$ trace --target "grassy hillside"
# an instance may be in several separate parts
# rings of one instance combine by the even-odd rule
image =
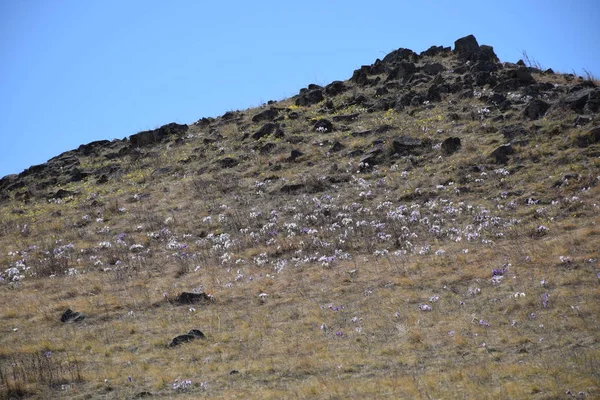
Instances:
[[[302,89],[295,97],[185,125],[171,124],[121,140],[94,142],[62,154],[43,164],[0,180],[0,399],[17,398],[304,398],[543,399],[600,397],[600,267],[598,263],[600,236],[600,89],[594,80],[499,61],[490,46],[480,46],[472,36],[457,40],[453,49],[434,46],[420,55],[403,48],[355,71],[350,79]],[[173,338],[200,329],[205,338],[184,336],[189,342],[173,345]],[[182,292],[201,294],[197,302],[185,302]],[[81,317],[61,322],[68,308]]]

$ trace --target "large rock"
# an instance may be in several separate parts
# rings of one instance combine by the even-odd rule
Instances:
[[[595,104],[592,108],[595,108],[595,111],[598,111],[598,105],[600,102],[600,89],[596,88],[587,88],[585,89],[581,89],[569,94],[563,99],[561,101],[562,105],[575,111],[581,113],[590,99],[593,99]]]
[[[68,309],[62,314],[61,318],[61,322],[66,323],[70,323],[79,322],[85,319],[85,315],[79,312],[75,312],[70,309]]]
[[[333,125],[330,120],[324,119],[318,119],[313,126],[313,131],[322,132],[331,132],[334,130]]]
[[[445,54],[451,52],[451,48],[449,47],[437,46],[431,46],[431,47],[424,51],[420,53],[420,57],[426,56],[433,57],[434,57],[440,54]]]
[[[460,59],[472,61],[488,61],[497,62],[498,58],[494,52],[493,47],[485,45],[479,46],[479,45],[476,39],[473,35],[469,35],[455,41],[455,47],[454,51]]]
[[[129,139],[131,147],[137,148],[146,146],[160,142],[173,135],[182,135],[189,130],[188,125],[175,123],[171,123],[154,130],[144,131],[130,136]]]
[[[474,35],[469,35],[459,39],[455,41],[455,47],[454,51],[460,58],[467,59],[471,59],[479,53],[479,45]]]
[[[304,92],[296,99],[295,104],[298,106],[308,106],[319,103],[324,100],[323,92],[319,89],[314,89],[316,90],[311,90]]]
[[[362,170],[368,169],[377,164],[381,161],[381,157],[384,153],[384,147],[381,143],[373,146],[365,153],[361,157],[359,161],[360,166]]]
[[[442,142],[441,147],[442,151],[448,155],[450,155],[454,153],[460,149],[461,147],[461,142],[460,138],[456,137],[449,137]]]
[[[511,140],[517,137],[527,136],[527,131],[523,125],[521,124],[514,124],[512,125],[508,125],[500,128],[500,130],[503,135],[506,139]]]
[[[383,58],[382,62],[385,64],[395,64],[406,61],[413,62],[417,61],[420,57],[415,52],[409,49],[404,48],[400,48],[393,51],[388,54]]]
[[[537,119],[543,116],[546,112],[549,109],[550,105],[542,100],[534,99],[528,103],[523,112],[523,115],[533,120]]]
[[[393,140],[392,144],[394,152],[400,155],[406,155],[413,154],[424,147],[424,143],[423,140],[406,136],[402,136]]]
[[[202,303],[207,304],[212,301],[212,297],[204,293],[182,292],[181,294],[176,297],[175,302],[182,305],[197,304]]]
[[[110,145],[111,142],[108,140],[100,140],[98,141],[94,141],[90,143],[81,145],[78,147],[77,152],[85,156],[93,155],[97,155],[99,150]]]
[[[442,64],[438,63],[426,63],[422,68],[422,70],[426,73],[430,75],[436,75],[441,72],[445,70],[444,66]]]
[[[491,154],[491,155],[495,160],[497,163],[506,164],[509,160],[508,156],[514,153],[514,149],[511,143],[497,147]]]
[[[596,126],[584,134],[577,137],[576,141],[579,147],[586,147],[600,142],[600,126]]]
[[[284,134],[279,124],[271,122],[264,124],[256,133],[255,132],[252,136],[253,139],[258,140],[264,137],[272,135],[280,138],[284,136]]]
[[[335,81],[324,87],[326,88],[325,89],[325,93],[330,96],[335,96],[340,94],[347,90],[347,88],[343,82],[341,81]]]
[[[252,121],[253,122],[271,121],[275,119],[278,115],[279,114],[279,110],[274,108],[270,108],[253,116]]]
[[[388,82],[392,80],[401,80],[406,81],[414,75],[417,70],[416,64],[409,62],[402,62],[395,64],[395,67],[390,70],[388,74],[388,78],[385,80]]]

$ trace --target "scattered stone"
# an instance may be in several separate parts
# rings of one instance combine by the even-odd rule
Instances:
[[[231,157],[225,157],[223,158],[222,158],[217,161],[221,168],[232,168],[238,165],[240,161],[235,158]]]
[[[275,108],[271,108],[253,116],[252,118],[252,122],[256,122],[254,123],[265,121],[271,121],[275,119],[278,115],[279,114],[279,110]]]
[[[280,191],[283,193],[292,194],[290,193],[295,193],[305,188],[305,184],[286,184],[281,187]]]
[[[252,136],[253,139],[258,140],[264,137],[271,135],[280,138],[284,136],[283,130],[281,128],[279,124],[271,122],[265,124],[255,133]]]
[[[596,126],[584,134],[577,137],[576,141],[578,146],[582,147],[586,147],[596,143],[600,143],[600,126]]]
[[[363,155],[361,157],[358,164],[361,164],[361,170],[364,170],[370,168],[374,165],[378,164],[380,161],[380,156],[384,153],[384,149],[383,144],[377,144],[371,148]]]
[[[579,115],[575,118],[575,119],[573,123],[574,126],[581,126],[586,125],[592,122],[592,118]]]
[[[500,130],[503,135],[506,139],[511,140],[517,137],[522,137],[527,135],[527,132],[525,128],[522,124],[513,124],[515,125],[510,125],[502,127]]]
[[[85,315],[79,312],[75,312],[70,309],[68,309],[62,314],[61,318],[61,322],[66,323],[72,323],[79,322],[85,319]]]
[[[424,144],[421,139],[414,138],[406,136],[402,136],[393,140],[392,145],[395,153],[402,156],[412,154],[414,154],[417,150],[422,148]]]
[[[174,347],[184,343],[187,343],[193,341],[197,339],[204,339],[206,338],[204,334],[199,330],[195,329],[191,329],[188,334],[180,335],[172,339],[171,343],[167,346],[170,347]]]
[[[338,122],[348,122],[356,120],[359,116],[361,114],[357,113],[352,113],[354,114],[338,115],[332,117],[333,121]]]
[[[448,155],[450,155],[454,153],[460,149],[461,147],[461,142],[460,138],[456,137],[449,137],[442,142],[441,147],[442,151]]]
[[[183,292],[175,298],[175,302],[182,305],[199,304],[199,303],[206,304],[210,303],[213,300],[211,296],[204,293]]]
[[[506,164],[509,160],[508,156],[514,153],[514,149],[511,143],[497,147],[491,154],[491,156],[495,158],[496,162],[499,163]]]
[[[331,147],[328,152],[333,153],[340,151],[345,147],[338,141],[335,141]]]
[[[324,119],[319,119],[313,126],[313,131],[322,132],[332,132],[333,130],[333,125],[330,120]]]
[[[546,112],[549,109],[550,105],[542,100],[534,99],[528,103],[523,112],[523,115],[533,120],[537,119],[543,116]]]
[[[288,157],[288,161],[293,161],[297,158],[305,154],[299,150],[295,149],[293,150],[292,150],[289,159]]]

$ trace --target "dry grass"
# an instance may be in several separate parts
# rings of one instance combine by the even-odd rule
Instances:
[[[600,396],[600,305],[598,269],[598,210],[600,163],[572,144],[581,129],[564,123],[576,115],[561,109],[537,121],[521,121],[509,110],[501,122],[479,112],[487,104],[476,97],[411,108],[368,113],[359,106],[340,107],[357,94],[374,95],[374,89],[352,88],[335,99],[336,111],[332,115],[318,105],[297,108],[290,99],[280,102],[286,139],[241,140],[261,127],[250,120],[259,110],[244,110],[237,123],[216,121],[210,129],[192,125],[184,142],[157,145],[151,157],[121,161],[122,172],[104,186],[88,181],[67,184],[62,188],[79,193],[61,201],[11,199],[0,204],[0,333],[0,398],[135,398],[151,392],[155,397],[199,398],[490,398],[562,398],[568,390],[591,398]],[[392,139],[402,134],[431,141],[432,149],[403,158],[387,154],[376,168],[361,170],[357,156],[346,152],[370,149],[374,140],[381,139],[390,154]],[[505,141],[498,129],[517,121],[532,133],[506,166],[494,164],[488,154]],[[180,292],[196,290],[214,294],[215,301],[209,305],[179,306],[173,301]],[[358,112],[357,120],[337,124],[335,132],[311,132],[314,120]],[[172,337],[200,328],[207,338],[170,349]],[[435,147],[448,136],[460,136],[464,147],[450,157]],[[87,316],[81,323],[62,324],[59,317],[68,307]],[[91,168],[107,164],[101,157],[81,156],[82,165]],[[217,162],[226,156],[238,159],[239,165],[223,171]],[[537,80],[565,84],[563,75],[535,75]],[[387,132],[357,136],[351,134],[391,124]],[[335,140],[344,144],[344,151],[329,155],[328,150]],[[212,128],[224,138],[217,142],[204,141]],[[305,153],[295,161],[286,160],[293,148]],[[175,391],[173,385],[190,379],[192,384]],[[16,268],[23,279],[15,280],[7,268]],[[275,145],[269,153],[258,150],[267,142]],[[296,192],[284,193],[282,187],[298,185]],[[300,118],[288,119],[288,111],[299,112]],[[460,120],[450,120],[449,113],[459,113]]]

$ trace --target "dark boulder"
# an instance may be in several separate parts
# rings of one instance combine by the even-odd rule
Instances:
[[[319,103],[324,100],[323,92],[319,89],[314,89],[316,90],[311,90],[304,92],[296,99],[295,104],[298,106],[308,106]]]
[[[239,160],[235,158],[231,157],[226,157],[222,158],[217,161],[220,167],[225,169],[228,168],[232,168],[238,165],[239,164]]]
[[[332,117],[332,118],[334,122],[350,122],[356,120],[359,116],[361,114],[357,113],[352,113],[354,114],[350,114],[338,115]]]
[[[471,74],[472,73],[481,72],[494,72],[498,70],[498,64],[494,62],[488,61],[479,61],[473,65],[470,69]]]
[[[101,141],[96,141],[86,144],[80,145],[77,150],[78,153],[85,156],[93,155],[97,155],[98,154],[98,150],[103,148],[109,145],[111,142],[107,140],[99,140]]]
[[[573,110],[580,113],[583,112],[584,108],[590,99],[590,98],[594,98],[596,104],[599,103],[598,99],[600,99],[600,89],[590,88],[581,89],[572,93],[568,94],[565,98],[561,100],[561,104],[565,107]]]
[[[473,35],[469,35],[455,41],[455,46],[454,51],[460,58],[472,60],[475,59],[480,50],[479,45],[476,39]]]
[[[252,136],[253,139],[258,140],[269,135],[273,135],[280,138],[284,136],[284,134],[279,124],[271,122],[264,124],[256,133],[255,132]]]
[[[305,154],[302,151],[295,149],[291,151],[290,156],[287,160],[289,161],[293,161]]]
[[[436,75],[441,72],[445,70],[444,66],[442,64],[438,63],[426,63],[422,68],[422,70],[426,73],[430,75]]]
[[[455,41],[455,46],[454,53],[457,54],[460,59],[467,61],[485,61],[498,62],[498,56],[493,52],[493,47],[485,45],[479,45],[476,39],[472,34]]]
[[[355,70],[353,73],[352,78],[351,76],[350,81],[360,86],[366,86],[371,83],[368,77],[371,69],[370,66],[363,66],[360,68]]]
[[[596,126],[584,134],[577,137],[576,142],[579,147],[586,147],[600,142],[600,126]]]
[[[383,58],[382,62],[385,64],[392,65],[400,63],[405,61],[414,62],[419,59],[419,55],[413,51],[409,49],[404,48],[400,48],[393,51],[388,54]]]
[[[195,329],[188,331],[188,334],[180,335],[172,339],[172,340],[168,346],[169,347],[175,347],[181,344],[190,342],[199,339],[204,339],[206,338],[204,334],[199,330]]]
[[[330,120],[324,119],[320,119],[314,123],[312,130],[314,131],[323,132],[332,132],[333,130],[333,125]]]
[[[85,319],[85,315],[79,312],[75,312],[70,309],[68,309],[62,314],[61,318],[61,322],[66,323],[80,322],[81,321]]]
[[[281,193],[291,194],[296,193],[305,188],[305,184],[284,184],[280,189]]]
[[[478,57],[478,60],[483,61],[488,61],[497,63],[499,60],[493,49],[493,47],[488,45],[481,45],[479,50],[480,50]]]
[[[416,73],[417,69],[416,64],[409,62],[400,62],[393,68],[388,72],[388,76],[386,82],[394,80],[401,80],[406,82]]]
[[[500,128],[500,131],[506,139],[511,140],[517,137],[522,137],[527,135],[527,131],[523,125],[521,124],[516,124],[512,125],[508,125]]]
[[[402,156],[416,153],[424,147],[424,141],[420,139],[404,136],[402,136],[397,138],[392,141],[392,146],[395,153]]]
[[[252,118],[252,122],[256,123],[264,121],[271,121],[277,117],[279,113],[279,110],[275,108],[270,108],[253,116]]]
[[[335,96],[340,94],[347,90],[347,88],[343,82],[341,81],[335,81],[324,87],[326,88],[325,89],[325,93],[330,96]]]
[[[523,111],[523,115],[533,120],[537,119],[543,116],[546,112],[549,109],[550,105],[542,100],[536,99],[530,101],[527,105]]]
[[[437,46],[431,46],[431,47],[424,51],[420,53],[420,57],[426,56],[430,57],[434,57],[440,54],[443,54],[451,52],[451,48],[449,47]]]
[[[267,143],[262,146],[259,149],[260,154],[265,155],[270,153],[276,148],[276,144],[274,143]]]
[[[21,188],[25,186],[25,182],[16,174],[12,174],[4,177],[0,180],[0,193],[6,193],[12,190]]]
[[[460,138],[456,137],[449,137],[442,142],[441,147],[442,150],[445,154],[450,155],[454,153],[460,149],[462,144]]]
[[[333,153],[340,151],[345,147],[338,141],[335,141],[332,145],[328,152]]]
[[[513,70],[513,75],[512,77],[516,78],[519,82],[519,83],[527,85],[527,84],[531,84],[535,83],[535,80],[532,75],[529,69],[525,67],[521,67],[514,71]]]
[[[212,297],[204,293],[183,292],[175,298],[175,302],[182,305],[197,304],[202,303],[207,304],[212,301]]]
[[[362,155],[359,161],[361,167],[361,171],[367,169],[381,162],[381,157],[384,153],[384,147],[382,143],[379,143],[374,145]]]
[[[509,160],[508,156],[514,153],[514,149],[511,143],[497,147],[491,154],[491,155],[495,160],[498,163],[506,164]]]
[[[62,199],[78,194],[75,192],[70,191],[63,189],[59,189],[58,191],[51,193],[49,193],[46,197],[50,199],[53,198],[58,199]]]
[[[160,142],[173,135],[182,135],[189,130],[188,125],[175,123],[171,123],[157,128],[159,129],[140,132],[129,137],[130,146],[135,148],[147,146],[156,143]]]

